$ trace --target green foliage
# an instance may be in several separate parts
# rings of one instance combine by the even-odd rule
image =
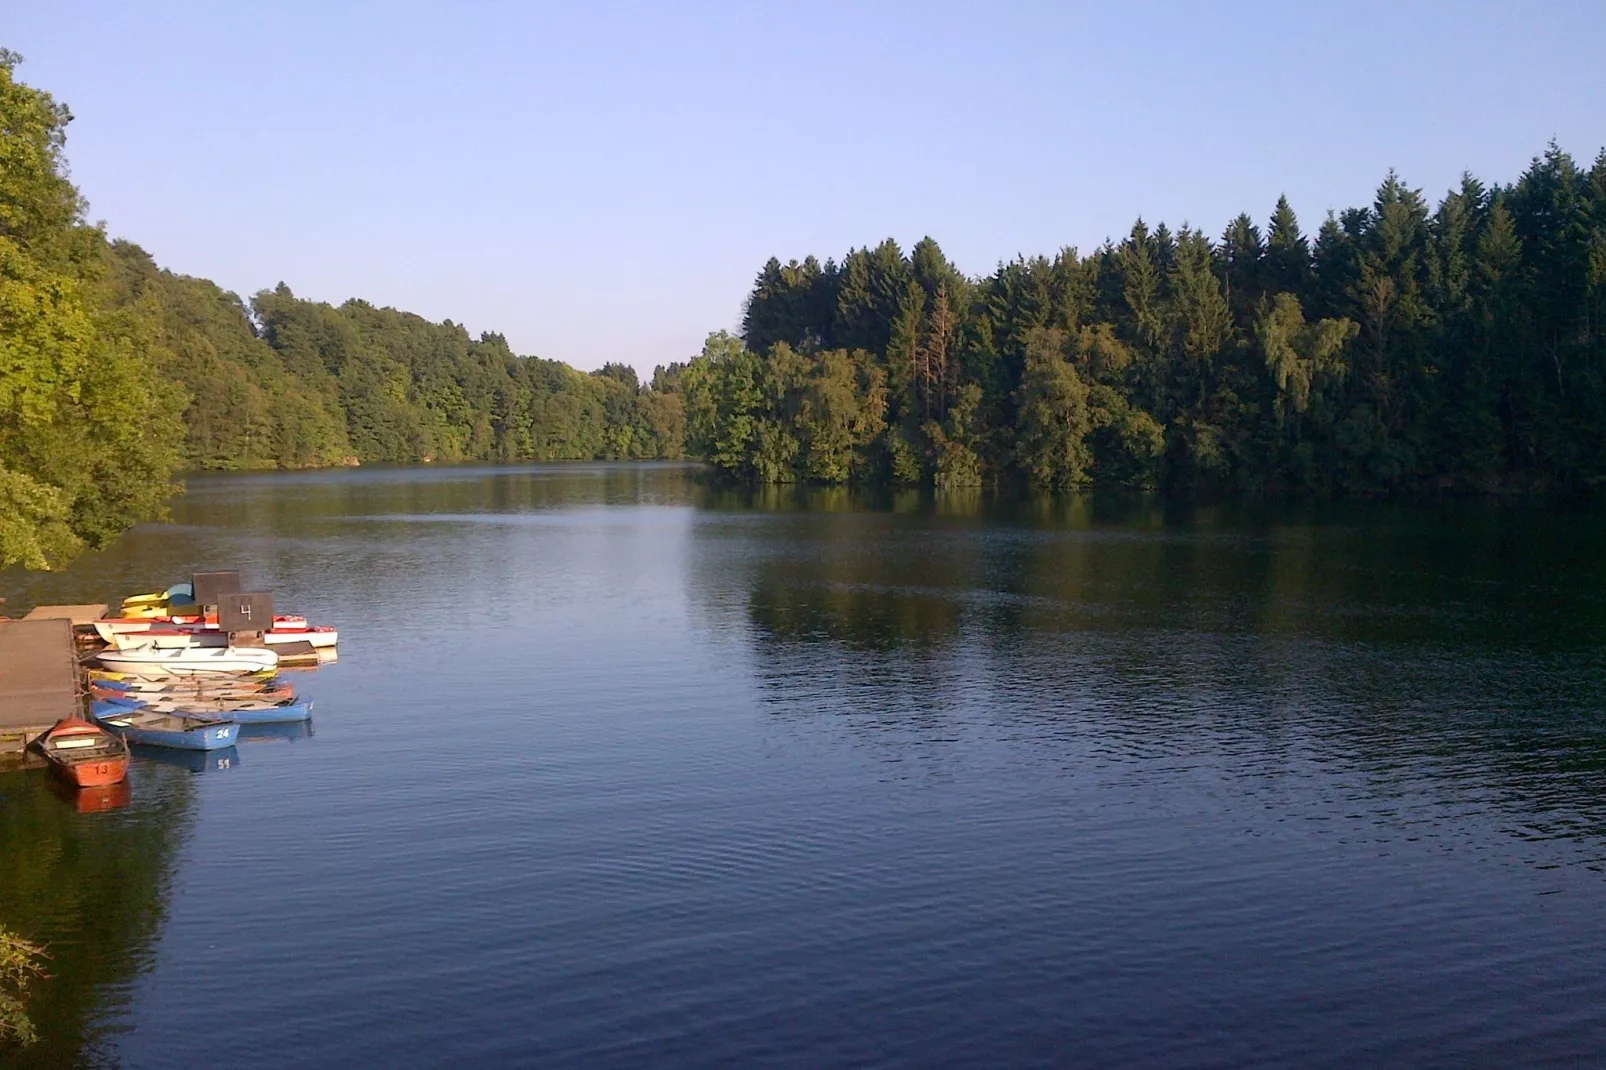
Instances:
[[[55,264],[83,247],[76,233],[83,207],[79,193],[67,178],[63,154],[66,126],[72,119],[70,112],[49,94],[15,81],[15,70],[22,58],[15,53],[0,47],[0,147],[0,236],[20,246],[28,255],[41,262]]]
[[[100,546],[133,523],[160,516],[176,469],[298,468],[348,462],[676,458],[685,455],[687,410],[677,369],[645,389],[628,366],[614,363],[589,376],[557,362],[515,356],[500,335],[469,336],[464,328],[353,300],[337,307],[298,299],[283,283],[246,303],[213,283],[160,270],[144,250],[82,224],[83,203],[66,175],[63,153],[69,113],[47,94],[15,81],[16,55],[0,50],[0,507],[0,566],[55,567],[85,545]]]
[[[0,926],[0,1047],[10,1044],[30,1045],[37,1039],[37,1033],[26,1011],[24,997],[31,980],[44,975],[40,961],[45,956],[42,949]]]
[[[1089,389],[1065,354],[1066,342],[1064,332],[1056,329],[1038,329],[1028,341],[1025,371],[1021,388],[1020,423],[1016,462],[1036,486],[1059,489],[1072,488],[1085,483],[1092,459],[1087,439],[1093,427],[1088,402]]]
[[[184,277],[158,269],[147,253],[132,243],[112,243],[110,288],[118,304],[143,311],[154,325],[161,374],[185,389],[189,399],[183,415],[185,467],[200,469],[298,468],[338,463],[350,451],[339,406],[310,382],[290,372],[269,345],[258,335],[248,307],[237,297],[207,280]]]
[[[732,473],[768,483],[818,482],[841,483],[871,476],[877,447],[887,429],[888,393],[885,370],[865,350],[804,353],[778,342],[762,361],[737,338],[720,332],[708,338],[703,354],[689,364],[681,381],[685,394],[686,440],[692,451]]]
[[[1325,319],[1314,325],[1306,325],[1298,298],[1288,293],[1279,293],[1269,306],[1263,306],[1255,325],[1256,340],[1276,391],[1273,411],[1279,427],[1287,426],[1310,407],[1312,390],[1328,378],[1336,385],[1346,370],[1341,354],[1358,331],[1357,325],[1346,319]]]
[[[1127,236],[1084,257],[1069,248],[1050,258],[1020,258],[975,281],[958,274],[928,237],[904,257],[892,241],[851,252],[840,262],[767,263],[748,302],[741,359],[701,366],[706,392],[744,401],[702,410],[724,447],[705,451],[691,434],[690,451],[744,478],[836,483],[869,478],[964,487],[1014,476],[1050,488],[1093,482],[1172,490],[1231,489],[1363,494],[1426,488],[1585,490],[1606,485],[1606,150],[1586,170],[1552,144],[1513,185],[1490,187],[1467,175],[1435,207],[1391,172],[1371,204],[1328,217],[1312,243],[1283,197],[1262,229],[1247,214],[1234,219],[1215,243],[1195,229],[1135,224]],[[832,446],[812,461],[794,393],[762,385],[841,348],[863,354],[858,376],[881,369],[888,392],[884,431],[870,443],[828,436]]]
[[[99,546],[133,523],[157,516],[171,491],[182,393],[152,373],[158,347],[150,319],[140,309],[111,302],[103,284],[107,247],[101,232],[80,223],[81,203],[66,175],[61,153],[69,114],[46,94],[15,81],[16,55],[0,51],[0,498],[8,507],[0,524],[0,566],[54,567],[84,545]]]
[[[61,489],[40,482],[26,475],[0,467],[0,562],[15,563],[29,569],[48,569],[54,564],[68,559],[82,548],[83,542],[71,529],[69,503]]]

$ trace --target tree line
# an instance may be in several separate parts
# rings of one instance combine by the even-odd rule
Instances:
[[[1435,206],[1390,172],[1370,205],[1329,215],[1310,239],[1283,197],[1264,228],[1242,214],[1214,241],[1196,227],[1137,224],[1085,257],[1073,248],[1002,264],[989,277],[966,278],[928,237],[905,254],[891,239],[821,263],[814,257],[764,265],[747,300],[740,337],[716,334],[683,374],[689,450],[737,476],[767,482],[881,480],[952,488],[1012,481],[1053,489],[1103,484],[1187,492],[1370,494],[1432,489],[1588,491],[1606,483],[1606,150],[1585,170],[1554,143],[1511,185],[1486,184],[1468,175]]]
[[[768,261],[747,298],[739,336],[719,331],[689,363],[660,367],[646,385],[622,362],[591,372],[512,352],[504,337],[351,299],[338,307],[299,298],[283,283],[245,300],[209,281],[160,269],[143,249],[92,226],[65,166],[66,107],[15,78],[18,56],[0,49],[0,566],[50,567],[162,511],[181,469],[295,468],[343,463],[697,458],[747,482],[966,487],[1018,483],[1059,490],[1099,484],[1184,492],[1367,494],[1429,489],[1590,491],[1606,484],[1606,150],[1586,169],[1553,144],[1510,186],[1466,177],[1435,206],[1391,173],[1370,205],[1328,215],[1311,239],[1282,198],[1263,229],[1242,214],[1214,241],[1197,228],[1144,224],[1084,256],[1074,249],[1003,263],[988,277],[964,276],[929,237],[905,252],[891,239],[834,260]]]

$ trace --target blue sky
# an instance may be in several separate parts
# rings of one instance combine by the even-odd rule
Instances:
[[[299,295],[336,302],[352,296],[506,334],[515,349],[591,368],[619,359],[643,369],[695,353],[709,330],[735,327],[751,279],[768,256],[836,255],[891,235],[906,247],[930,233],[967,274],[989,273],[1000,260],[1075,245],[1087,251],[1142,217],[1219,231],[1240,210],[1263,220],[1284,191],[1310,232],[1330,210],[1367,202],[1389,166],[1435,198],[1464,171],[1507,182],[1553,137],[1587,163],[1606,139],[1606,3],[1148,4],[995,3],[377,4],[0,3],[0,44],[24,54],[21,79],[50,90],[74,110],[68,156],[95,218],[148,248],[163,265],[248,294],[284,279]]]

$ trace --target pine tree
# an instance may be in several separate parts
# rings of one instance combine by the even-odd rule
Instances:
[[[1260,231],[1247,214],[1240,214],[1227,227],[1216,250],[1226,297],[1236,323],[1247,326],[1265,290],[1265,250]]]
[[[1302,296],[1308,294],[1311,282],[1312,260],[1310,246],[1300,230],[1297,218],[1286,197],[1280,196],[1268,226],[1265,260],[1265,283],[1267,292],[1274,294],[1284,292]]]

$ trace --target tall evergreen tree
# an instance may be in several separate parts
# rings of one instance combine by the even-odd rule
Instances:
[[[1268,226],[1265,256],[1265,285],[1269,294],[1282,293],[1303,294],[1309,291],[1311,280],[1312,257],[1309,243],[1301,232],[1297,218],[1286,197],[1280,195]]]

